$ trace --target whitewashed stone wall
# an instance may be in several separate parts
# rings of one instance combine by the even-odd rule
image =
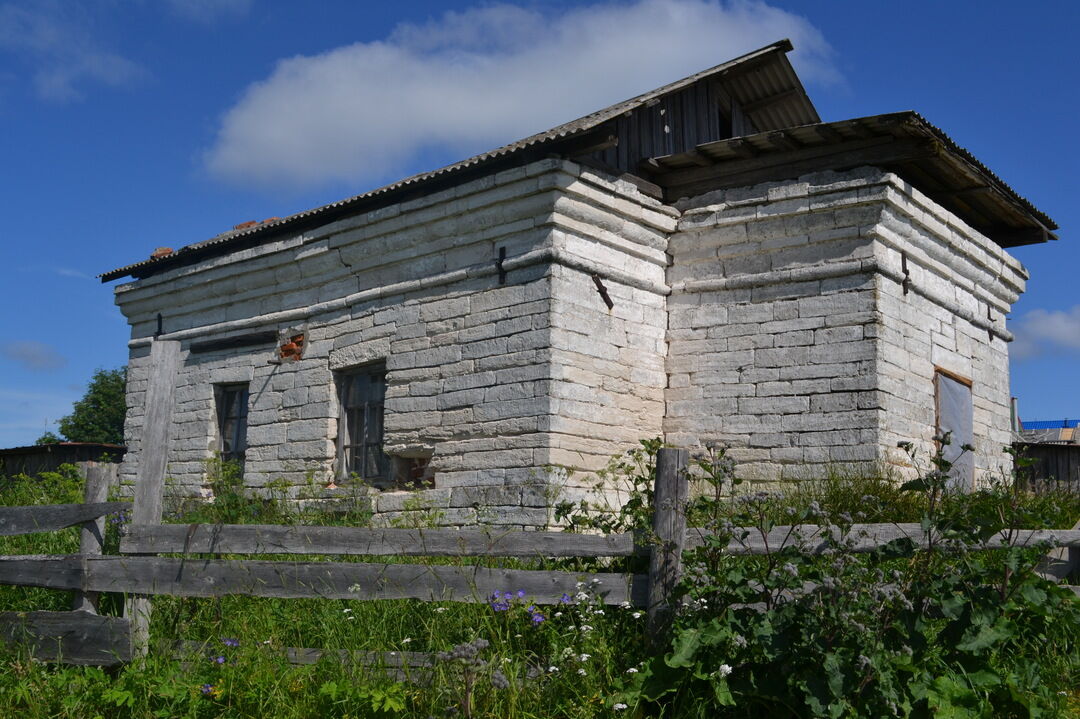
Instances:
[[[868,168],[846,173],[827,173],[704,195],[678,204],[684,213],[671,242],[667,411],[664,426],[668,441],[681,446],[728,445],[746,478],[771,481],[824,473],[829,466],[887,463],[911,471],[899,441],[913,441],[924,460],[932,454],[935,419],[934,376],[937,367],[972,379],[977,447],[976,478],[1008,468],[1001,447],[1008,443],[1008,372],[1004,315],[1023,289],[1025,270],[1004,251],[891,174]],[[907,295],[903,290],[905,256],[909,282]]]
[[[117,288],[117,301],[133,326],[127,433],[130,448],[123,476],[131,482],[137,467],[150,338],[162,313],[166,339],[181,339],[184,352],[169,458],[170,493],[176,496],[206,495],[206,465],[216,447],[214,384],[248,382],[250,391],[245,482],[255,492],[284,481],[294,499],[318,498],[335,494],[322,489],[333,476],[338,413],[334,372],[374,361],[386,361],[385,447],[392,456],[431,456],[435,488],[421,491],[372,493],[373,507],[386,522],[424,509],[444,525],[488,522],[511,526],[546,525],[557,488],[549,482],[552,464],[589,469],[642,437],[660,434],[664,383],[663,244],[677,214],[631,187],[562,161],[545,161],[473,181],[414,201],[357,216],[275,242],[170,271]],[[190,343],[268,329],[307,337],[302,360],[273,363],[277,349],[269,346],[191,353]],[[591,273],[599,271],[618,305],[610,314],[594,287]],[[495,261],[499,248],[506,248],[506,285],[499,285]]]
[[[127,454],[121,478],[132,482],[138,466],[150,343],[161,313],[165,339],[181,340],[184,360],[176,396],[167,492],[176,497],[206,495],[206,465],[217,445],[213,386],[246,382],[250,389],[245,484],[257,493],[279,484],[297,501],[319,501],[355,491],[323,489],[334,475],[339,410],[334,373],[375,361],[386,362],[385,448],[394,457],[431,457],[435,487],[421,491],[362,492],[383,523],[421,518],[452,526],[487,522],[516,528],[547,525],[554,501],[580,499],[591,475],[614,454],[658,434],[677,447],[727,444],[744,477],[768,482],[822,474],[828,466],[887,463],[910,472],[898,441],[914,441],[924,458],[933,453],[935,371],[940,368],[972,380],[978,478],[1006,469],[1009,405],[1005,315],[1025,285],[1021,264],[894,175],[870,168],[712,193],[667,206],[626,183],[566,161],[546,160],[117,287],[117,301],[132,325]],[[192,353],[192,343],[269,330],[306,336],[303,358],[278,362],[272,345]],[[495,260],[504,247],[506,282],[500,285]],[[613,304],[608,308],[593,278],[597,276]]]
[[[880,359],[878,370],[883,416],[881,443],[889,463],[906,467],[909,461],[896,442],[913,440],[923,461],[934,451],[934,372],[940,369],[971,380],[973,404],[975,479],[977,483],[1009,474],[1011,459],[1001,450],[1011,444],[1008,345],[1011,335],[1006,329],[1005,317],[1026,286],[1027,272],[1015,258],[900,179],[890,174],[882,177],[879,193],[885,204],[876,230],[876,258],[880,267],[878,309],[882,319],[877,339]],[[909,291],[903,289],[905,256]]]

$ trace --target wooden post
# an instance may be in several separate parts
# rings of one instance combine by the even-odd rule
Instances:
[[[84,502],[88,505],[107,501],[109,485],[108,464],[88,461],[85,465],[85,481]],[[89,556],[100,556],[103,552],[103,541],[106,521],[105,516],[86,522],[82,526],[80,540],[80,554],[84,559]],[[73,610],[81,610],[98,614],[98,592],[76,591],[73,600]]]
[[[681,573],[681,559],[686,533],[686,509],[689,491],[687,472],[689,456],[688,450],[664,448],[657,452],[653,527],[657,543],[652,548],[649,571],[649,592],[647,629],[650,648],[655,650],[667,645],[667,634],[673,613],[672,595]]]
[[[180,342],[168,340],[155,340],[151,346],[149,379],[144,401],[146,411],[141,431],[131,524],[146,525],[157,525],[161,523],[164,480],[167,465],[168,445],[173,409],[176,380],[180,365]],[[131,618],[133,649],[136,656],[145,656],[148,649],[150,614],[151,610],[150,599],[144,595],[136,595],[128,598],[125,604],[125,616]]]

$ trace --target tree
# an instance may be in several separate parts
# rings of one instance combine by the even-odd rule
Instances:
[[[123,430],[126,411],[126,366],[111,370],[98,369],[94,373],[82,398],[74,403],[72,413],[58,420],[59,431],[66,441],[114,444],[123,444],[124,438]],[[48,441],[48,431],[38,442]]]

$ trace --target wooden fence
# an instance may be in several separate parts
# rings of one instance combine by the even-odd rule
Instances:
[[[37,658],[83,664],[116,664],[145,652],[136,623],[148,619],[145,609],[128,605],[125,617],[103,617],[96,614],[97,592],[202,597],[242,594],[251,596],[372,600],[409,598],[436,601],[486,602],[494,591],[524,589],[536,604],[557,604],[564,593],[573,594],[579,581],[589,581],[606,604],[628,603],[648,610],[650,641],[662,643],[672,607],[669,597],[679,577],[682,552],[702,546],[710,533],[685,526],[686,450],[662,450],[657,461],[655,542],[643,545],[633,534],[579,535],[560,532],[434,529],[382,529],[343,527],[260,525],[130,525],[116,557],[101,555],[102,515],[132,506],[123,502],[101,502],[97,471],[88,475],[87,504],[0,508],[0,535],[55,530],[83,524],[83,540],[79,556],[0,556],[0,583],[77,590],[75,609],[69,612],[0,613],[0,638],[29,642]],[[649,574],[508,569],[477,566],[319,561],[279,561],[208,558],[221,554],[381,556],[406,557],[650,557]],[[1080,524],[1073,530],[1008,530],[985,541],[983,548],[1043,542],[1064,548],[1038,568],[1049,579],[1062,579],[1077,566],[1080,552]],[[834,538],[826,526],[775,527],[764,537],[755,531],[726,545],[730,554],[761,554],[793,545],[808,553],[824,552]],[[851,527],[855,551],[868,551],[905,536],[923,548],[934,539],[917,524],[868,524]],[[345,651],[341,660],[422,667],[430,663],[429,656]],[[319,649],[291,648],[284,651],[293,662],[312,662],[324,653]]]
[[[564,594],[574,594],[579,581],[588,581],[605,604],[629,604],[647,609],[649,640],[654,645],[663,641],[672,610],[672,592],[680,575],[682,553],[706,542],[707,531],[686,527],[688,451],[663,448],[657,458],[653,542],[643,544],[633,534],[581,535],[560,532],[433,529],[380,529],[341,527],[252,525],[162,525],[161,509],[172,395],[179,361],[178,343],[162,341],[152,345],[147,407],[132,518],[118,556],[102,556],[103,516],[131,504],[103,502],[106,490],[101,471],[88,472],[86,504],[0,508],[0,534],[23,534],[83,525],[80,554],[72,556],[0,556],[0,584],[35,586],[78,591],[72,612],[0,613],[0,637],[28,642],[38,658],[85,664],[115,664],[147,652],[151,595],[211,597],[233,594],[284,598],[379,599],[486,602],[495,591],[524,590],[536,604],[558,604]],[[508,569],[471,565],[224,559],[206,555],[251,554],[431,557],[603,557],[650,556],[648,574]],[[1071,531],[1006,530],[986,543],[986,549],[1009,543],[1046,542],[1063,549],[1038,568],[1045,577],[1061,580],[1080,563],[1080,525]],[[830,546],[829,527],[775,527],[765,538],[753,534],[726,547],[732,554],[759,554],[793,543],[814,554]],[[869,551],[901,536],[924,546],[931,541],[918,525],[856,525],[857,551]],[[123,617],[99,617],[96,600],[99,592],[121,592],[128,596]],[[298,648],[285,650],[297,661],[313,661],[323,650]],[[350,656],[387,661],[388,654],[345,653]],[[414,662],[423,667],[431,658],[417,654]],[[412,662],[398,654],[393,662]]]

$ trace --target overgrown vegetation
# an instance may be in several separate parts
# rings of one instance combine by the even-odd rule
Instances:
[[[643,642],[645,618],[637,608],[604,606],[585,582],[558,605],[537,607],[514,587],[480,605],[406,601],[281,600],[231,596],[212,600],[155,598],[151,657],[116,670],[38,664],[13,651],[0,664],[0,717],[605,717],[1080,716],[1080,602],[1027,571],[1046,549],[1018,546],[990,552],[972,551],[979,540],[1003,527],[1069,527],[1080,515],[1080,497],[1068,493],[1028,495],[1005,483],[963,496],[944,492],[945,465],[938,459],[919,480],[902,487],[888,477],[834,476],[769,494],[748,491],[735,480],[722,451],[696,459],[697,492],[689,524],[713,528],[718,538],[687,558],[682,601],[667,650],[650,657]],[[629,500],[618,512],[598,513],[588,503],[562,506],[560,512],[573,529],[619,531],[651,527],[652,466],[660,442],[652,441],[613,461],[608,480],[625,482]],[[280,500],[247,497],[234,471],[224,466],[213,482],[215,501],[175,521],[357,523],[370,516],[299,517]],[[733,556],[722,549],[730,539],[748,541],[735,527],[757,534],[800,522],[833,525],[835,538],[826,556],[804,556],[792,547],[761,556]],[[439,653],[431,669],[408,670],[413,681],[401,681],[394,668],[363,668],[327,660],[311,666],[289,666],[279,650],[285,647]],[[855,553],[858,522],[918,522],[941,531],[945,540],[930,552],[917,552],[902,540],[874,553]],[[0,503],[13,505],[81,500],[78,476],[67,470],[37,479],[19,478],[0,491]],[[0,540],[0,554],[77,552],[77,530]],[[0,586],[1,609],[66,609],[66,593]],[[633,569],[634,559],[597,563],[581,560],[513,565],[588,571]],[[192,654],[176,657],[170,648],[178,638],[201,643]],[[122,517],[112,517],[109,540],[114,548]]]

